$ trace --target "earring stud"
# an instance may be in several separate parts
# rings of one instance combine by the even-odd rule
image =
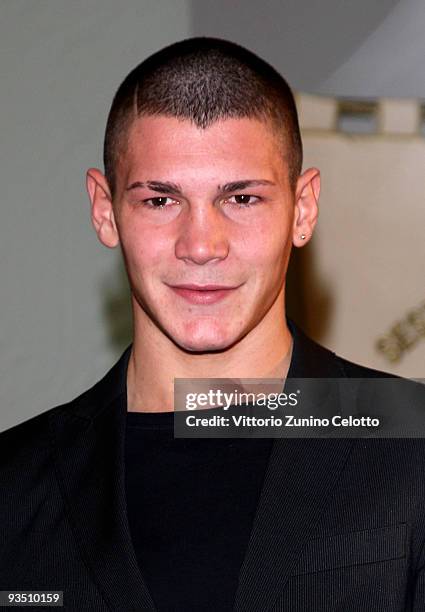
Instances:
[[[300,236],[301,240],[305,240],[306,236],[307,235],[303,234]]]

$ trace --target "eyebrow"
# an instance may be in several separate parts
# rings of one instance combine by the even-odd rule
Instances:
[[[144,182],[136,181],[127,187],[124,191],[130,191],[134,189],[147,188],[151,190],[159,193],[163,193],[177,195],[182,195],[181,188],[177,184],[169,182],[154,181],[150,181]]]
[[[158,193],[176,195],[182,196],[183,194],[181,187],[176,183],[151,180],[145,182],[137,181],[129,185],[124,191],[130,191],[134,189],[147,188]],[[272,181],[262,179],[251,180],[241,180],[227,183],[222,186],[218,185],[218,193],[223,194],[240,190],[252,187],[265,185],[268,186],[276,186]]]

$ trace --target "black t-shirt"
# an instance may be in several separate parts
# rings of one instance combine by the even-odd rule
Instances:
[[[246,550],[273,440],[257,438],[189,439],[173,438],[173,412],[153,413],[140,413],[128,412],[126,434],[126,485],[127,507],[131,535],[139,566],[159,612],[224,612],[232,610],[240,569]]]

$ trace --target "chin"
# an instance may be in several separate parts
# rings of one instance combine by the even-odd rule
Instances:
[[[223,325],[208,325],[204,324],[197,324],[185,325],[184,329],[172,335],[174,342],[186,351],[195,352],[207,352],[222,351],[227,349],[238,340],[237,335],[234,330],[233,333],[228,329],[223,328]]]

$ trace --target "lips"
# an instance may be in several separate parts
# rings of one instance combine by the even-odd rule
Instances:
[[[187,284],[182,285],[172,286],[169,287],[178,295],[190,303],[194,304],[207,305],[216,303],[224,299],[233,293],[238,287],[232,287],[221,285],[215,285],[209,284],[205,285]]]

